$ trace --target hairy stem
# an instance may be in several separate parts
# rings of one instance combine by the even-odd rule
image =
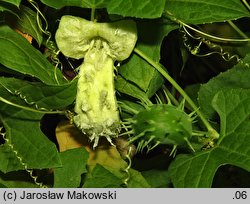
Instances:
[[[168,82],[172,84],[175,89],[179,92],[191,107],[197,114],[200,118],[204,125],[207,129],[210,137],[214,139],[216,139],[220,136],[219,135],[217,132],[210,124],[204,116],[203,114],[195,104],[193,101],[186,93],[171,76],[157,63],[154,61],[144,53],[138,49],[136,48],[135,47],[134,52],[137,54],[151,65],[158,71],[159,71]]]

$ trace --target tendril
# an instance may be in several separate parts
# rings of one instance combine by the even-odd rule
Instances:
[[[237,63],[239,63],[243,65],[249,69],[250,65],[249,64],[244,62],[237,54],[233,55],[226,51],[219,45],[212,42],[211,41],[217,42],[228,43],[250,43],[250,38],[248,38],[245,34],[242,39],[236,38],[224,38],[208,34],[189,25],[176,18],[171,12],[167,11],[163,14],[172,21],[178,23],[180,26],[180,32],[183,33],[183,39],[184,45],[191,53],[192,54],[199,57],[204,57],[209,56],[213,54],[219,54],[225,61],[229,61],[233,59],[235,59]],[[203,42],[205,44],[211,49],[218,49],[211,52],[206,53],[202,54],[200,52],[200,48]],[[199,43],[197,46],[193,46],[188,43],[189,37],[195,40],[199,41]],[[244,0],[242,0],[242,1],[248,9],[250,8],[248,3]],[[199,36],[195,36],[190,33],[189,30],[190,30],[194,32]],[[232,23],[229,24],[232,26]],[[235,30],[235,25],[234,28]]]
[[[17,104],[12,102],[7,99],[4,98],[0,96],[0,101],[1,101],[9,105],[25,110],[34,112],[38,113],[47,114],[65,114],[65,111],[47,111],[39,110],[24,106]]]
[[[34,106],[37,110],[47,111],[51,111],[53,110],[49,110],[45,108],[39,107],[39,106],[36,102],[32,101],[29,101],[25,95],[24,96],[20,90],[16,90],[13,92],[8,91],[10,92],[10,93],[17,96],[23,100],[24,100],[26,104],[30,106]]]
[[[235,59],[237,63],[241,63],[243,65],[247,67],[249,67],[249,64],[244,62],[237,54],[232,55],[232,54],[224,50],[223,47],[210,41],[210,40],[204,38],[200,36],[195,36],[189,32],[188,28],[184,25],[182,25],[180,29],[180,32],[183,33],[183,42],[184,46],[188,49],[190,53],[198,57],[206,57],[214,54],[218,54],[226,61],[230,61],[234,59]],[[200,48],[202,44],[206,44],[209,48],[213,50],[207,53],[200,53]],[[194,46],[192,46],[189,42],[189,38],[193,39],[194,40],[199,41],[198,45]]]
[[[7,137],[6,134],[5,130],[4,132],[4,127],[0,127],[0,134],[4,140],[6,145],[8,146],[15,155],[19,162],[23,167],[27,173],[29,173],[30,176],[33,180],[35,184],[41,188],[47,188],[47,186],[43,184],[44,183],[38,181],[38,176],[36,176],[34,175],[34,171],[33,169],[29,169],[28,166],[28,165],[21,156],[18,155],[20,155],[18,151],[16,150],[14,146]]]
[[[66,110],[65,114],[66,118],[70,121],[70,124],[74,124],[74,120],[73,119],[75,114],[73,114],[75,113],[69,110]]]
[[[125,155],[125,158],[128,162],[128,164],[126,168],[122,170],[126,173],[126,177],[123,181],[123,182],[127,187],[128,185],[128,181],[130,180],[131,176],[129,171],[131,167],[132,163],[131,156],[132,151],[132,147],[129,147],[128,153]]]
[[[50,31],[48,31],[48,23],[45,17],[41,11],[40,10],[38,6],[37,2],[36,2],[32,0],[28,0],[29,3],[35,8],[37,12],[37,17],[36,15],[37,20],[37,24],[42,33],[43,33],[48,36],[47,37],[45,44],[48,49],[50,53],[50,59],[52,62],[55,68],[54,71],[54,76],[58,84],[59,84],[58,77],[57,78],[57,73],[56,71],[59,65],[62,67],[62,65],[58,57],[59,53],[60,52],[55,44],[51,39],[52,35]],[[44,23],[44,29],[42,23],[40,19],[42,19]]]
[[[235,58],[237,62],[242,64],[243,65],[248,68],[250,67],[249,63],[245,63],[238,55],[232,55],[228,52],[223,49],[220,45],[213,43],[212,42],[212,41],[216,42],[229,43],[250,43],[250,38],[245,35],[244,34],[244,38],[225,38],[216,36],[206,33],[187,24],[176,18],[171,12],[167,11],[164,14],[165,17],[170,19],[170,20],[179,24],[181,29],[179,30],[184,34],[183,36],[184,44],[191,53],[196,56],[200,57],[204,57],[209,56],[213,54],[219,54],[224,60],[229,61]],[[200,47],[203,43],[205,44],[212,49],[218,49],[218,51],[213,51],[208,53],[202,54],[198,53],[200,52]],[[191,37],[194,40],[198,40],[199,44],[198,45],[194,47],[189,44],[188,41],[189,38],[187,36]],[[248,3],[244,0],[242,0],[242,1],[248,9],[250,8]],[[196,33],[199,36],[195,36],[191,34],[188,30],[188,29]]]
[[[64,111],[63,111],[48,109],[40,107],[39,106],[36,102],[32,101],[28,101],[30,100],[26,98],[28,97],[26,96],[19,90],[11,90],[8,88],[4,86],[4,87],[7,91],[13,95],[18,97],[24,101],[27,105],[32,106],[36,109],[25,107],[24,107],[21,105],[15,104],[12,102],[8,100],[1,97],[0,96],[0,100],[10,105],[11,105],[24,109],[30,110],[36,112],[49,113],[53,114],[54,113],[64,113]]]

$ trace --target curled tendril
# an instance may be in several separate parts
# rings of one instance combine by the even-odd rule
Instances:
[[[60,52],[55,44],[51,39],[52,35],[51,32],[48,31],[48,23],[45,17],[41,11],[40,10],[38,6],[37,2],[36,2],[32,0],[28,0],[29,3],[35,8],[37,12],[37,17],[36,15],[37,20],[37,24],[39,28],[47,37],[45,44],[48,49],[50,53],[50,58],[55,68],[54,75],[55,78],[58,84],[59,84],[56,72],[56,70],[60,64],[61,68],[62,66],[62,65],[58,57],[59,53]],[[42,23],[40,19],[42,19],[44,23],[44,29]]]
[[[20,98],[25,101],[25,103],[29,105],[30,106],[34,106],[35,108],[35,109],[43,111],[54,111],[51,109],[49,110],[45,108],[41,107],[39,107],[39,105],[33,101],[29,101],[25,95],[23,95],[23,93],[21,91],[17,90],[13,91],[15,92],[8,90],[11,94],[18,96]]]
[[[183,33],[183,37],[184,45],[191,53],[192,54],[199,57],[204,57],[209,56],[213,54],[219,54],[224,60],[229,61],[233,59],[236,59],[237,63],[241,63],[243,65],[248,68],[250,67],[249,63],[245,63],[237,54],[233,55],[226,51],[219,45],[212,42],[212,41],[216,42],[229,43],[250,43],[250,38],[244,35],[242,39],[234,38],[224,38],[208,34],[185,23],[175,17],[171,12],[167,11],[164,14],[165,20],[169,19],[174,22],[178,23],[180,26],[180,32]],[[215,49],[212,51],[207,53],[201,54],[200,52],[200,48],[203,42],[205,44],[211,49]],[[194,40],[195,40],[199,41],[198,45],[194,46],[190,45],[188,41],[189,37]],[[250,9],[249,5],[245,0],[241,0],[249,10]],[[197,36],[192,35],[188,30],[195,32]]]
[[[71,125],[72,123],[73,125],[74,121],[73,118],[75,114],[75,113],[69,110],[68,109],[65,113],[65,115],[69,120]]]
[[[7,91],[13,95],[17,96],[18,97],[24,101],[27,105],[35,107],[36,110],[50,112],[54,112],[54,110],[50,109],[42,108],[44,107],[39,107],[39,106],[36,102],[32,101],[28,101],[30,100],[26,98],[28,97],[26,96],[19,90],[13,90],[15,91],[8,89],[10,88],[4,87]]]
[[[28,172],[30,176],[33,180],[35,184],[41,188],[47,188],[47,186],[43,184],[44,183],[38,181],[38,176],[35,176],[34,174],[34,170],[28,168],[28,164],[25,162],[24,161],[22,157],[20,156],[19,155],[18,151],[16,150],[14,146],[6,136],[6,132],[4,131],[4,127],[0,127],[0,134],[4,140],[6,145],[8,146],[15,155],[19,162],[24,168],[26,172]]]
[[[247,67],[249,67],[249,64],[244,62],[243,61],[239,56],[235,54],[233,55],[230,53],[224,50],[223,47],[217,44],[216,44],[205,38],[200,36],[195,36],[189,32],[189,26],[188,28],[184,25],[183,24],[180,28],[180,32],[183,33],[183,41],[184,45],[190,52],[192,54],[198,57],[206,57],[214,54],[218,54],[226,61],[236,60],[237,63],[241,63],[243,65]],[[200,53],[200,48],[202,44],[206,44],[212,51],[207,53]],[[189,43],[189,40],[190,38],[199,42],[198,45],[194,46]],[[197,30],[192,30],[195,31]]]
[[[31,101],[19,90],[12,90],[5,86],[4,87],[7,91],[13,95],[18,97],[24,101],[27,105],[31,106],[32,107],[27,107],[17,104],[14,103],[8,100],[3,98],[0,95],[0,101],[1,101],[8,104],[19,108],[24,109],[31,111],[36,112],[47,114],[67,114],[65,115],[69,114],[67,112],[69,111],[57,110],[49,109],[42,107],[39,106],[36,102],[32,101]]]
[[[126,177],[123,181],[124,185],[128,186],[128,181],[129,181],[131,176],[129,171],[131,167],[132,163],[131,156],[131,154],[133,150],[132,146],[131,148],[130,146],[128,152],[125,156],[126,161],[127,159],[128,165],[125,169],[122,170],[126,173]]]

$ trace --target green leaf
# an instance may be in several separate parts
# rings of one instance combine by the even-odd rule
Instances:
[[[14,15],[18,16],[17,14],[19,10],[17,9],[19,8],[14,5],[6,2],[0,1],[0,12],[6,12],[4,11],[12,13]]]
[[[6,2],[12,4],[16,6],[20,6],[19,5],[21,1],[22,0],[1,0],[0,2],[3,1],[1,2]]]
[[[43,40],[43,34],[39,27],[37,23],[37,16],[36,12],[25,6],[20,6],[20,9],[18,13],[17,12],[18,18],[17,16],[9,15],[6,18],[7,23],[13,28],[17,29],[21,31],[26,34],[28,34],[34,38],[37,42],[39,46],[40,46]]]
[[[128,164],[121,158],[120,154],[115,147],[111,146],[106,147],[104,146],[99,145],[91,155],[90,153],[90,157],[88,161],[88,169],[90,174],[97,164],[101,165],[103,167],[110,172],[110,173],[123,181],[127,178],[128,178],[128,174],[124,171],[127,168]],[[129,169],[129,174],[130,174],[128,183],[128,187],[142,187],[140,188],[146,187],[150,187],[150,186],[145,179],[141,174],[141,173],[133,169]]]
[[[158,71],[137,55],[133,54],[128,62],[122,65],[119,69],[119,74],[125,79],[129,82],[136,84],[139,88],[143,90],[149,98],[160,88],[164,81],[163,78]],[[145,53],[156,62],[159,62],[160,58],[160,54],[161,44],[164,37],[171,31],[176,28],[176,25],[166,24],[160,20],[153,20],[149,21],[138,21],[137,26],[138,24],[138,36],[139,36],[137,44],[137,48]],[[151,31],[154,30],[154,32]]]
[[[0,146],[0,159],[1,163],[0,166],[0,170],[5,173],[18,170],[24,169],[24,166],[21,164],[16,155],[10,147],[11,146],[9,146],[5,144]]]
[[[169,174],[167,170],[162,170],[152,169],[150,170],[141,172],[143,176],[151,186],[152,188],[169,187],[170,183]]]
[[[59,9],[65,6],[76,6],[84,8],[107,8],[109,14],[117,14],[123,16],[127,16],[141,18],[157,18],[161,17],[162,14],[164,9],[165,4],[165,0],[144,0],[136,1],[114,0],[59,0],[41,0],[42,2],[51,7]]]
[[[1,64],[0,65],[0,71],[1,75],[7,74],[7,76],[11,75],[19,78],[24,78],[24,76],[18,72],[15,71],[6,67]]]
[[[84,149],[86,148],[77,148],[69,150],[60,153],[60,157],[62,162],[62,167],[60,168],[56,168],[54,172],[54,187],[57,188],[65,188],[63,187],[72,188],[76,188],[80,186],[81,179],[81,175],[88,172],[87,171],[86,167],[88,156],[89,158],[89,153]]]
[[[179,27],[177,26],[179,25],[164,22],[162,19],[157,19],[155,20],[138,20],[137,23],[138,35],[137,48],[141,50],[154,60],[158,62],[160,59],[160,51],[162,42],[165,36],[166,36],[173,30]],[[151,31],[153,30],[154,32]]]
[[[40,121],[43,115],[43,114],[27,111],[10,106],[1,102],[0,111],[0,120],[3,124],[6,130],[7,137],[14,148],[13,150],[8,144],[0,145],[0,171],[7,172],[15,170],[24,169],[24,165],[21,165],[20,158],[30,168],[51,168],[61,166],[61,162],[55,145],[44,135],[40,129]],[[1,97],[21,106],[28,106],[27,102],[34,103],[34,99],[37,104],[33,105],[37,108],[36,105],[39,107],[58,108],[71,104],[74,99],[74,94],[72,95],[70,86],[62,85],[64,86],[49,86],[39,83],[26,82],[18,79],[1,77],[0,89]],[[75,91],[76,84],[73,83],[73,90]],[[16,156],[14,151],[18,151]],[[20,91],[21,95],[17,95]],[[20,159],[18,161],[17,155]]]
[[[180,0],[166,0],[165,13],[185,23],[190,24],[199,24],[206,23],[219,22],[236,19],[244,17],[249,17],[250,13],[241,1],[237,0]]]
[[[188,95],[195,103],[196,104],[198,104],[198,93],[200,89],[200,86],[202,85],[198,84],[191,84],[193,85],[188,85],[185,89],[185,91]]]
[[[220,166],[227,164],[233,165],[244,169],[250,172],[250,124],[249,120],[250,110],[250,90],[242,89],[225,89],[216,94],[213,100],[213,106],[220,116],[221,124],[221,128],[219,141],[212,149],[191,155],[179,155],[173,163],[169,166],[170,177],[175,187],[211,187],[215,173]]]
[[[130,175],[130,179],[128,183],[128,188],[147,188],[151,187],[150,185],[140,172],[136,170],[132,169],[129,170]]]
[[[0,188],[6,188],[8,187],[0,183]]]
[[[3,117],[3,114],[1,112],[0,118],[6,130],[7,137],[10,141],[10,144],[13,145],[14,149],[17,153],[18,157],[22,159],[22,162],[26,163],[28,168],[35,168],[40,169],[57,167],[61,166],[61,164],[56,147],[40,130],[40,120],[34,117],[39,115],[30,114],[30,112],[20,111],[16,110],[12,108],[12,117]],[[19,161],[16,156],[13,152],[13,150],[9,148],[8,144],[5,144],[0,147],[0,159],[1,163],[0,166],[0,170],[5,173],[16,170],[24,169],[24,166],[21,166]]]
[[[88,188],[117,188],[121,187],[122,183],[123,183],[121,179],[117,177],[108,170],[101,165],[100,164],[96,164],[96,165],[92,171],[91,174],[88,175],[83,187]]]
[[[59,70],[54,68],[40,52],[30,45],[28,41],[20,35],[12,30],[7,26],[0,26],[0,63],[9,68],[19,72],[23,74],[26,74],[39,79],[46,84],[56,84],[60,83],[65,82],[62,74]]]
[[[134,54],[131,58],[128,63],[124,64],[119,70],[119,72],[123,78],[124,78],[129,82],[137,85],[147,96],[151,97],[159,88],[162,84],[163,80],[160,74],[152,67],[138,56]],[[155,82],[152,86],[151,83],[153,81]]]
[[[40,1],[47,5],[54,8],[59,9],[65,6],[75,6],[85,8],[105,8],[107,4],[108,4],[110,0],[42,0]]]
[[[249,79],[250,77],[250,69],[245,67],[241,64],[238,64],[231,69],[219,75],[212,79],[207,83],[201,86],[198,96],[199,103],[201,108],[201,110],[208,118],[213,119],[215,115],[215,111],[212,107],[212,100],[216,93],[221,90],[225,88],[240,88],[249,89],[250,87]],[[243,61],[247,63],[250,62],[250,55],[247,55]]]
[[[58,167],[61,163],[56,149],[53,143],[51,143],[41,131],[40,128],[40,122],[42,115],[33,112],[25,111],[21,109],[14,108],[5,104],[1,103],[1,113],[0,118],[7,130],[7,136],[12,138],[10,139],[15,141],[10,143],[14,145],[14,150],[17,150],[18,154],[23,161],[28,164],[29,167],[38,168]],[[50,109],[64,108],[72,103],[75,99],[76,85],[76,80],[71,83],[60,86],[48,86],[37,82],[33,83],[13,78],[7,78],[1,77],[0,84],[1,96],[18,105],[31,107],[35,110],[39,107]],[[2,166],[0,164],[0,169],[7,172],[12,170],[23,169],[24,167],[20,163],[13,151],[8,145],[0,146],[0,159]],[[32,154],[38,162],[33,161]],[[28,146],[33,145],[32,148]],[[30,153],[31,155],[25,155]]]
[[[16,108],[0,102],[0,119],[6,131],[6,136],[10,142],[0,146],[0,171],[4,172],[4,173],[16,170],[24,169],[24,165],[20,165],[23,161],[28,168],[35,168],[40,169],[57,167],[61,166],[61,162],[56,147],[42,132],[40,128],[40,121],[43,115],[36,113]],[[3,93],[5,97],[8,93],[6,90],[0,87],[1,97]],[[9,100],[14,101],[15,96],[9,95]],[[16,156],[15,151],[17,154]]]
[[[219,143],[223,141],[224,137],[227,137],[235,133],[243,132],[243,129],[248,128],[250,128],[250,123],[249,119],[250,113],[250,89],[224,89],[220,91],[214,96],[212,103],[214,109],[216,110],[220,117],[220,126],[221,124]],[[240,140],[239,139],[238,144],[246,145],[244,140]],[[243,134],[242,137],[244,137],[249,134],[249,133],[246,132],[245,136]],[[250,157],[250,153],[248,156]]]
[[[71,83],[60,85],[46,85],[42,83],[38,82],[30,82],[14,78],[0,77],[0,87],[2,87],[15,97],[11,97],[16,101],[12,101],[17,104],[26,106],[30,108],[37,109],[44,109],[51,110],[60,109],[64,109],[73,103],[75,99],[77,87],[77,80],[73,80]],[[1,95],[1,97],[6,97],[4,98],[10,101],[12,100],[6,95]],[[20,99],[18,102],[16,98]]]
[[[165,3],[166,0],[147,0],[133,1],[117,0],[113,0],[111,1],[110,1],[107,7],[108,13],[113,14],[117,14],[123,16],[129,16],[139,18],[157,18],[161,17],[164,9]]]
[[[148,99],[148,98],[144,91],[139,88],[139,87],[134,84],[130,83],[122,77],[120,76],[118,76],[115,81],[115,86],[116,90],[120,92],[128,95],[141,100],[142,101],[147,101]]]
[[[4,185],[4,188],[36,188],[38,187],[34,182],[27,172],[23,171],[13,171],[15,172],[10,172],[5,174],[1,172],[0,173],[0,187],[1,189],[1,184]]]
[[[50,168],[61,166],[61,164],[56,147],[40,130],[40,121],[33,119],[34,114],[30,115],[30,113],[16,110],[17,112],[15,115],[13,112],[13,118],[3,118],[1,113],[1,120],[3,123],[6,130],[7,136],[14,148],[17,153],[18,157],[22,159],[22,162],[26,163],[28,168],[35,168],[39,169]],[[0,162],[1,160],[0,169],[4,173],[16,170],[24,169],[24,166],[21,166],[12,149],[11,150],[7,144],[0,146]]]

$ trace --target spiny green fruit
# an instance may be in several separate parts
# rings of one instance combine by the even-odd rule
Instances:
[[[146,109],[141,111],[134,116],[132,123],[132,128],[134,135],[129,142],[138,141],[138,150],[143,150],[146,146],[148,150],[150,150],[160,144],[173,145],[174,147],[179,146],[186,146],[184,145],[190,146],[190,143],[188,142],[192,135],[192,120],[189,115],[179,108],[172,105],[166,104],[154,104]]]

